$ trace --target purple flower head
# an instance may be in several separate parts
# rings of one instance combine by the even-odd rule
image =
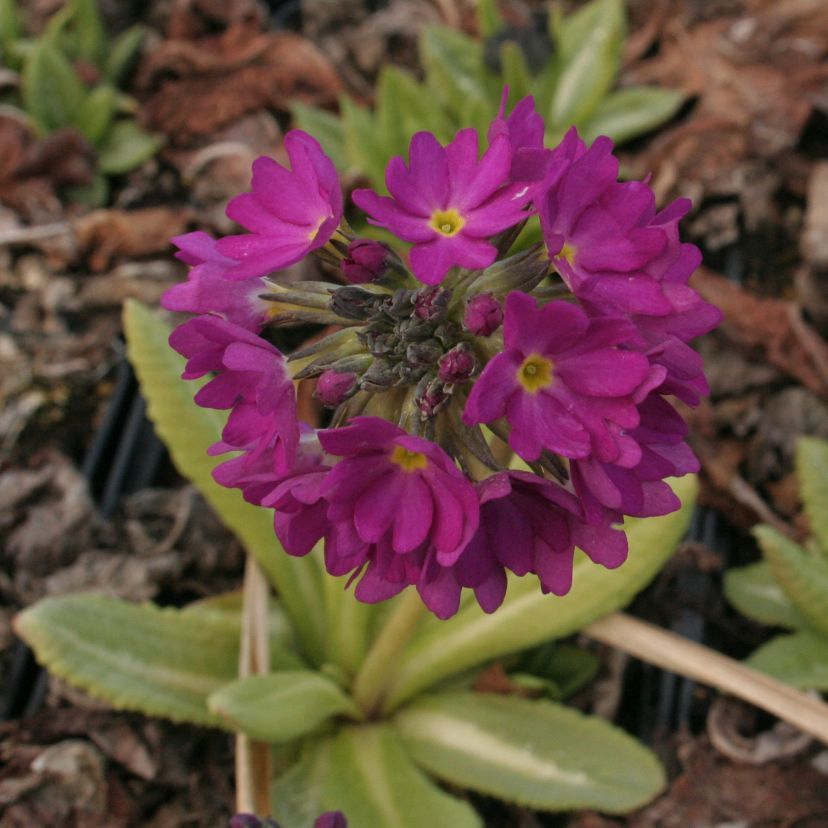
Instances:
[[[357,417],[346,427],[319,431],[320,444],[328,454],[342,457],[327,476],[322,491],[329,504],[328,519],[333,523],[344,527],[357,545],[387,542],[398,555],[413,552],[427,541],[432,545],[441,564],[450,565],[460,554],[477,527],[478,505],[474,488],[445,452],[432,441],[409,435],[401,428],[378,417]]]
[[[183,379],[196,379],[214,371],[216,375],[195,394],[195,402],[204,408],[233,409],[222,433],[223,440],[232,447],[257,452],[272,444],[275,468],[284,470],[288,468],[295,453],[299,438],[295,391],[282,354],[265,340],[238,326],[214,316],[207,315],[194,318],[176,328],[170,336],[170,345],[187,359]]]
[[[507,118],[505,112],[510,90],[505,86],[497,116],[488,129],[488,140],[492,144],[498,136],[506,136],[512,151],[512,158],[509,177],[512,182],[533,182],[543,180],[552,161],[552,152],[544,148],[545,125],[542,116],[536,111],[533,97],[527,96],[518,102]]]
[[[464,328],[476,336],[489,336],[499,328],[503,320],[503,308],[493,294],[485,292],[474,295],[467,303],[463,321]]]
[[[337,229],[343,214],[343,198],[336,169],[314,138],[299,130],[291,130],[283,140],[291,165],[290,171],[269,157],[260,157],[253,164],[252,192],[237,196],[228,203],[227,216],[249,230],[248,234],[225,237],[217,243],[218,253],[236,260],[237,264],[227,270],[227,279],[245,279],[260,276],[296,263],[308,253],[324,245]]]
[[[663,380],[663,372],[654,371],[644,355],[617,347],[635,338],[635,329],[628,321],[607,318],[591,319],[575,305],[557,301],[539,308],[531,296],[515,291],[506,298],[504,329],[504,351],[489,362],[471,390],[463,416],[467,424],[487,423],[505,416],[511,428],[509,444],[524,460],[535,461],[544,449],[575,459],[593,454],[613,463],[630,453],[637,462],[635,443],[621,431],[639,425],[636,398],[647,385]]]
[[[239,281],[227,279],[226,272],[238,263],[218,253],[215,240],[205,232],[193,232],[176,237],[171,240],[179,249],[175,256],[191,266],[187,281],[175,285],[166,291],[161,300],[162,306],[172,311],[200,314],[213,312],[220,314],[229,321],[249,330],[256,332],[262,328],[267,318],[268,304],[259,298],[266,289],[264,281],[256,277]]]
[[[353,284],[370,282],[384,274],[386,260],[389,252],[387,247],[380,242],[369,239],[356,239],[349,244],[346,257],[342,260],[341,267],[343,275],[346,281]]]
[[[410,146],[410,161],[407,167],[401,157],[393,158],[386,169],[386,184],[392,197],[383,197],[370,190],[358,190],[353,193],[353,201],[369,214],[373,223],[386,228],[404,240],[415,243],[410,253],[410,264],[415,277],[428,285],[440,284],[451,268],[457,266],[473,269],[484,268],[494,261],[498,251],[487,239],[523,220],[526,214],[524,209],[531,196],[527,186],[519,184],[508,184],[512,153],[508,138],[502,135],[496,137],[482,157],[478,161],[478,139],[475,129],[460,130],[449,145],[442,147],[432,133],[422,132],[413,135]]]
[[[316,395],[323,405],[333,408],[344,402],[355,388],[357,379],[356,375],[350,372],[344,372],[340,373],[332,370],[328,370],[319,376],[316,387]]]

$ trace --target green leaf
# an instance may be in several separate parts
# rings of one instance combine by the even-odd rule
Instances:
[[[656,757],[630,736],[599,717],[591,717],[554,702],[490,694],[443,693],[418,700],[396,715],[395,722],[407,750],[418,764],[442,780],[512,802],[544,810],[566,810],[591,807],[609,813],[624,813],[648,802],[664,787],[665,775]]]
[[[749,665],[766,674],[786,682],[802,690],[811,690],[828,691],[828,639],[807,631],[801,631],[793,634],[778,636],[755,651],[746,661]]]
[[[807,624],[807,620],[790,601],[774,578],[769,565],[765,560],[748,566],[727,571],[724,578],[724,591],[729,602],[744,615],[763,624],[784,627],[790,629],[798,629]]]
[[[801,437],[797,443],[796,454],[796,470],[799,483],[799,490],[805,512],[812,531],[825,555],[828,556],[828,441],[813,437]]]
[[[481,43],[457,30],[442,26],[433,26],[425,29],[420,36],[420,46],[421,60],[426,72],[426,83],[434,97],[449,111],[462,117],[466,113],[482,106],[493,113],[496,103],[490,99],[487,89],[485,71],[483,63],[483,48]],[[470,125],[470,119],[464,118],[462,126]]]
[[[362,172],[369,177],[376,187],[380,188],[384,186],[385,167],[387,159],[380,143],[372,114],[343,95],[340,101],[346,150],[346,154],[354,169]]]
[[[672,553],[688,526],[697,488],[696,478],[689,476],[672,482],[674,490],[683,502],[681,510],[670,515],[640,520],[628,520],[625,525],[629,541],[629,558],[620,568],[612,571],[593,564],[580,552],[576,557],[572,590],[564,597],[543,595],[535,578],[512,578],[504,604],[493,614],[487,615],[475,604],[468,604],[451,620],[440,622],[430,618],[423,623],[404,651],[388,683],[387,709],[397,706],[417,693],[456,673],[507,654],[531,647],[551,639],[566,636],[597,619],[626,605],[655,575]]]
[[[476,4],[476,14],[479,31],[484,38],[487,38],[497,34],[504,24],[497,0],[478,0]]]
[[[84,88],[73,67],[53,43],[46,39],[42,39],[34,44],[25,59],[21,80],[21,92],[24,108],[42,133],[48,133],[71,124],[86,95]]]
[[[547,128],[564,132],[570,125],[582,125],[593,113],[614,84],[619,69],[625,30],[625,14],[622,0],[593,0],[563,20],[559,46],[559,70],[556,87],[549,112]]]
[[[323,602],[320,568],[315,557],[295,558],[284,553],[273,532],[272,517],[269,511],[245,502],[239,491],[221,487],[211,478],[215,460],[206,455],[207,447],[218,441],[225,417],[218,412],[196,406],[191,397],[202,383],[186,383],[180,379],[185,361],[167,345],[169,330],[160,319],[140,303],[129,301],[125,304],[124,321],[128,354],[137,374],[150,416],[160,437],[167,446],[178,470],[194,484],[223,521],[261,565],[275,586],[296,630],[304,652],[313,663],[321,664],[324,659],[325,619],[319,610]]]
[[[297,102],[293,102],[290,107],[296,127],[305,131],[314,136],[321,144],[325,152],[331,159],[339,170],[344,170],[347,166],[344,129],[341,119],[335,115],[324,110]]]
[[[111,175],[123,174],[139,166],[154,156],[163,143],[162,139],[145,132],[134,119],[123,119],[115,122],[100,144],[98,157],[99,167],[102,172]]]
[[[828,636],[828,560],[804,549],[769,526],[761,525],[754,528],[753,533],[757,539],[774,577],[789,599],[815,629],[823,634]]]
[[[147,604],[139,605],[94,594],[73,594],[44,599],[15,617],[15,630],[33,649],[39,661],[61,678],[120,709],[134,710],[175,720],[221,727],[226,726],[221,719],[207,710],[207,699],[210,694],[234,679],[237,673],[239,652],[239,626],[225,620]]]
[[[640,86],[620,89],[604,99],[586,124],[583,133],[584,140],[589,144],[601,135],[607,135],[618,144],[652,130],[665,122],[678,111],[685,99],[684,95],[681,91],[654,87]]]
[[[117,94],[116,90],[108,85],[99,85],[86,96],[78,110],[73,117],[73,121],[79,130],[91,143],[96,144],[101,140],[111,125],[116,110]]]
[[[257,740],[268,742],[287,742],[311,734],[335,716],[346,715],[355,719],[360,718],[359,711],[353,701],[334,682],[315,671],[298,670],[250,676],[227,685],[211,695],[208,701],[210,711],[224,718],[234,730],[240,731]]]
[[[530,674],[552,682],[559,690],[560,698],[566,698],[581,689],[595,677],[600,667],[600,660],[592,653],[580,647],[552,642],[535,649],[524,657],[520,664],[521,672]],[[515,677],[510,672],[510,677]]]
[[[98,0],[71,0],[70,4],[72,8],[72,25],[75,40],[77,57],[90,62],[97,66],[102,66],[106,45],[106,35],[98,6]]]
[[[62,193],[66,199],[73,202],[83,204],[93,208],[105,206],[108,201],[110,193],[110,187],[107,178],[98,171],[93,176],[92,180],[89,185],[68,187],[63,190]]]
[[[519,100],[532,93],[532,78],[523,52],[520,46],[515,41],[506,41],[501,45],[500,52],[502,71],[502,83],[509,86],[509,94],[510,108],[514,106]]]
[[[140,48],[147,31],[139,23],[122,32],[112,41],[105,60],[104,73],[110,83],[118,87],[122,81],[126,73],[130,68]]]
[[[283,773],[277,776],[271,784],[271,812],[281,828],[314,828],[315,822],[322,811],[321,794],[324,777],[328,771],[332,742],[330,738],[323,737],[318,739],[310,738],[303,742],[302,751],[297,761]]]
[[[456,828],[482,828],[482,822],[469,805],[440,790],[408,758],[394,729],[387,725],[363,725],[343,728],[331,742],[327,768],[323,779],[321,800],[324,810],[340,810],[345,813],[350,825],[374,828],[435,828],[441,826]]]
[[[19,68],[14,47],[15,42],[23,37],[23,30],[17,6],[16,0],[0,0],[0,47],[2,47],[3,64],[13,69]]]
[[[347,588],[348,576],[336,577],[327,574],[323,580],[326,616],[329,621],[326,636],[326,653],[327,661],[339,667],[349,679],[356,675],[368,648],[377,617],[381,611],[381,604],[367,604],[357,600],[352,589]]]

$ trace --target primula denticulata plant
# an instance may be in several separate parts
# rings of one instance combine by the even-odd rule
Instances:
[[[812,534],[802,546],[769,525],[760,525],[753,530],[765,558],[761,562],[727,572],[725,590],[729,601],[745,615],[761,623],[782,628],[787,631],[764,644],[747,659],[756,669],[805,690],[828,691],[828,442],[812,437],[802,437],[797,445],[796,466],[800,495]]]
[[[720,315],[687,285],[700,253],[679,239],[678,222],[691,206],[683,199],[657,211],[647,182],[618,182],[618,163],[606,137],[586,146],[573,128],[554,151],[543,148],[544,123],[528,97],[506,114],[505,96],[481,156],[475,129],[462,129],[446,147],[427,131],[412,136],[407,163],[398,156],[387,165],[388,196],[364,188],[351,195],[356,207],[410,248],[354,237],[343,217],[344,199],[334,165],[311,135],[295,130],[284,137],[290,169],[267,157],[254,162],[252,191],[233,198],[226,212],[248,232],[216,240],[199,231],[174,239],[190,278],[165,294],[166,308],[195,315],[169,336],[186,378],[199,385],[193,406],[161,321],[136,303],[127,307],[128,347],[156,425],[181,471],[195,483],[265,571],[279,596],[269,601],[269,642],[254,674],[236,680],[239,629],[250,606],[229,595],[175,611],[81,595],[47,600],[21,615],[17,627],[51,669],[117,705],[238,731],[273,746],[273,814],[287,827],[310,825],[321,811],[339,809],[356,826],[480,826],[469,802],[443,791],[429,777],[541,809],[595,808],[616,813],[639,806],[661,789],[664,775],[651,753],[611,725],[550,700],[471,692],[475,668],[573,632],[627,603],[666,560],[685,528],[694,482],[696,460],[684,440],[688,429],[667,398],[695,405],[707,389],[700,359],[687,342],[714,327]],[[324,428],[297,418],[297,381],[311,380],[330,420]],[[284,282],[277,273],[310,255],[337,281]],[[288,354],[275,347],[285,326],[318,325],[316,336]],[[538,215],[545,241],[510,256],[510,247],[529,217]],[[234,454],[214,468],[213,456]]]

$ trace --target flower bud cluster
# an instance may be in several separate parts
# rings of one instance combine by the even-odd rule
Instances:
[[[377,225],[411,246],[405,257],[385,243],[354,237],[343,217],[344,201],[334,166],[311,136],[295,130],[284,138],[290,170],[265,157],[254,163],[252,190],[230,201],[227,214],[249,232],[215,241],[202,232],[176,238],[180,258],[191,267],[188,280],[165,294],[165,307],[198,315],[175,330],[170,343],[188,359],[184,378],[214,376],[195,396],[198,404],[231,411],[220,441],[210,453],[237,452],[214,470],[220,484],[240,488],[247,500],[274,511],[274,529],[288,553],[301,556],[322,541],[329,573],[352,575],[359,600],[377,602],[413,585],[434,614],[444,619],[457,611],[462,588],[471,588],[484,611],[493,612],[504,599],[508,573],[536,575],[543,591],[562,595],[570,589],[574,548],[581,548],[595,563],[612,568],[626,560],[623,517],[665,514],[680,505],[665,479],[698,470],[698,463],[685,442],[687,427],[669,400],[695,405],[707,389],[701,361],[688,342],[716,325],[720,315],[687,284],[700,259],[697,248],[681,241],[677,224],[691,205],[682,199],[659,211],[647,182],[620,182],[610,140],[601,137],[588,147],[572,129],[554,151],[543,147],[544,124],[531,99],[524,99],[506,116],[505,96],[480,156],[476,130],[464,129],[445,147],[427,131],[413,135],[408,160],[393,158],[387,169],[388,196],[357,189],[352,200]],[[333,411],[330,428],[314,428],[297,418],[295,382],[314,380],[318,400]],[[324,334],[290,353],[282,353],[266,338],[270,328],[308,324],[324,326]],[[339,280],[283,284],[278,271],[313,253]],[[544,242],[527,249],[511,250],[526,221],[539,221]]]

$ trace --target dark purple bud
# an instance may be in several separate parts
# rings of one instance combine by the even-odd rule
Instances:
[[[252,814],[241,813],[232,817],[230,823],[229,828],[279,828],[276,822],[269,819],[263,820]]]
[[[347,828],[347,821],[344,815],[341,811],[325,812],[316,819],[314,828]]]
[[[443,385],[437,378],[430,381],[424,379],[421,383],[419,392],[415,400],[417,406],[423,418],[426,419],[434,416],[443,408],[450,398]]]
[[[460,343],[451,350],[443,355],[439,362],[438,376],[441,381],[447,384],[462,382],[470,378],[476,371],[478,367],[477,359],[466,343]]]
[[[479,293],[471,298],[467,303],[463,323],[465,328],[471,333],[478,336],[489,336],[499,328],[503,320],[503,309],[495,297],[489,293]]]
[[[353,373],[347,372],[338,372],[331,370],[327,370],[319,376],[316,387],[316,396],[326,407],[336,407],[346,399],[356,387],[357,376]]]
[[[423,320],[435,320],[444,316],[452,295],[452,291],[436,287],[431,287],[421,290],[417,295],[414,303],[416,316]]]
[[[346,258],[341,262],[342,272],[347,282],[354,284],[372,281],[384,274],[386,268],[385,263],[389,250],[380,242],[368,239],[355,239],[348,247]]]

